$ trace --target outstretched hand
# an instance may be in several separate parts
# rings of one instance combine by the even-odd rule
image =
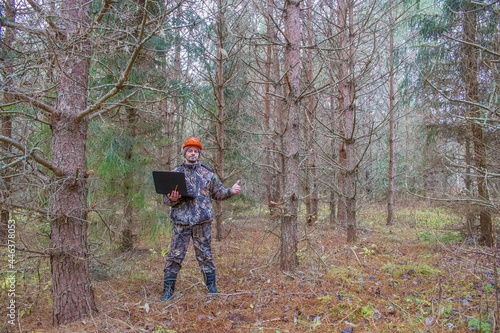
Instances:
[[[232,194],[236,195],[240,193],[241,192],[241,188],[239,184],[240,180],[238,180],[231,188],[231,190]]]

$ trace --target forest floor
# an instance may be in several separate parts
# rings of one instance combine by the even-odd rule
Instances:
[[[268,221],[259,219],[234,219],[224,225],[227,235],[222,242],[213,241],[214,255],[217,268],[217,285],[221,294],[213,296],[207,294],[191,245],[177,281],[174,299],[160,303],[165,250],[168,239],[151,244],[143,243],[140,249],[127,253],[99,258],[101,265],[93,267],[93,288],[99,312],[86,320],[57,328],[51,328],[50,289],[47,284],[31,289],[19,282],[20,314],[16,327],[1,326],[3,332],[59,332],[344,332],[494,332],[497,326],[498,312],[498,298],[494,265],[496,252],[462,241],[458,232],[451,230],[450,211],[415,209],[396,214],[396,227],[386,227],[383,218],[383,207],[374,207],[359,213],[360,225],[357,242],[347,244],[345,232],[321,221],[308,228],[300,224],[298,254],[301,263],[294,272],[282,272],[279,268],[279,240]]]

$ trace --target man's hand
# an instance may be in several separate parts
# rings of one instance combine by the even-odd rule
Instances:
[[[239,184],[240,180],[238,180],[231,188],[231,190],[232,194],[236,195],[240,193],[241,192],[241,188]]]
[[[178,191],[174,191],[176,190],[172,191],[169,195],[168,193],[167,196],[170,200],[175,202],[176,201],[181,198],[181,196]]]

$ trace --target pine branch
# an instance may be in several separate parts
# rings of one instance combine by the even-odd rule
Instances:
[[[45,32],[42,30],[38,29],[34,29],[30,27],[14,22],[9,21],[4,18],[0,17],[0,27],[5,27],[10,28],[16,30],[22,31],[35,34],[36,35],[45,36]]]
[[[104,2],[99,13],[96,16],[95,22],[98,23],[100,23],[103,18],[108,11],[113,0],[104,0]]]
[[[472,46],[483,51],[492,55],[500,58],[500,53],[497,53],[489,49],[478,44],[469,42],[459,39],[453,37],[445,34],[442,35],[447,38],[458,42],[464,44],[471,46]],[[500,62],[500,59],[496,60],[493,60],[493,62]]]
[[[31,0],[27,0],[27,1],[30,5],[40,16],[44,18],[44,19],[51,28],[59,35],[61,35],[61,33],[56,24],[50,19],[39,5],[35,1]]]
[[[53,116],[58,116],[59,114],[58,110],[55,108],[35,98],[20,92],[16,90],[11,90],[3,89],[3,91],[12,95],[16,97],[20,100],[27,102],[33,105],[43,111]]]
[[[36,152],[32,150],[27,153],[33,160],[50,170],[56,175],[59,176],[63,176],[64,174],[63,170],[62,170],[54,165],[49,161],[35,153]],[[20,142],[11,138],[6,136],[0,135],[0,142],[3,142],[11,145],[24,152],[28,152],[28,148]]]
[[[145,26],[150,25],[146,21],[146,15],[144,15],[143,20],[140,27],[140,31],[139,42],[133,52],[125,68],[121,74],[118,82],[117,82],[112,90],[102,97],[92,106],[88,108],[75,119],[77,123],[87,116],[100,110],[105,102],[117,94],[126,87],[125,82],[127,81],[134,64],[137,58],[147,42],[154,37],[158,30],[162,28],[162,25],[160,24],[147,36],[143,37],[144,31]],[[164,18],[180,7],[184,0],[178,2],[175,6],[167,10],[165,14],[157,22],[162,22]]]

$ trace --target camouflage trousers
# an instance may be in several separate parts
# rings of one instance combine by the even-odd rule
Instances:
[[[214,265],[211,246],[211,222],[194,225],[184,225],[174,224],[172,234],[170,249],[166,261],[164,272],[169,273],[178,274],[182,266],[182,261],[184,260],[191,237],[193,240],[193,244],[196,258],[198,262],[200,269],[203,273],[210,273],[216,270]]]

